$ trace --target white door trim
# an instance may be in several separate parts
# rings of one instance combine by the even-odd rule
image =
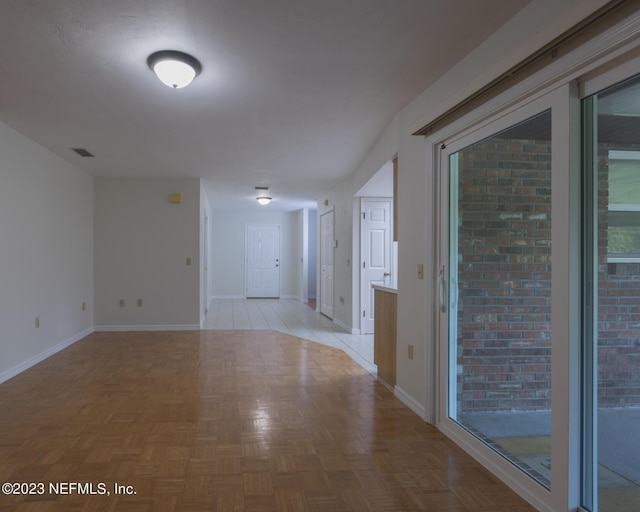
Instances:
[[[333,284],[334,278],[335,256],[334,252],[335,244],[335,214],[333,207],[319,215],[319,233],[318,231],[320,260],[319,268],[320,272],[319,293],[319,303],[318,305],[320,313],[332,319],[334,316],[334,307],[335,287]],[[331,236],[330,240],[323,240],[322,224],[324,216],[331,214]],[[327,263],[325,255],[331,254],[330,262]],[[326,273],[330,271],[330,282],[327,281]],[[330,299],[329,303],[324,299]],[[326,290],[329,286],[329,291]]]

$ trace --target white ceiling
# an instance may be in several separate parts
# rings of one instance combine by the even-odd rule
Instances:
[[[353,171],[395,114],[430,84],[526,4],[527,0],[48,0],[0,0],[0,120],[95,176],[168,177],[203,177],[214,208],[256,209],[254,185],[269,185],[274,200],[268,208],[286,210],[315,206],[315,201]],[[145,64],[149,53],[166,48],[188,52],[203,62],[203,73],[186,89],[173,90],[160,83]],[[87,148],[96,158],[81,158],[71,151],[71,147]]]

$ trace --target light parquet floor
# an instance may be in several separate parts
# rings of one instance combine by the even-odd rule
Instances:
[[[430,425],[425,424],[363,368],[340,350],[275,331],[217,331],[94,334],[0,385],[0,482],[44,483],[44,494],[0,495],[1,512],[84,512],[117,511],[128,512],[271,511],[296,512],[381,511],[394,512],[420,510],[439,512],[469,511],[522,512],[534,510]],[[108,490],[109,495],[52,492],[48,485],[70,482],[92,485],[94,491]],[[114,484],[131,487],[132,495],[114,493]]]

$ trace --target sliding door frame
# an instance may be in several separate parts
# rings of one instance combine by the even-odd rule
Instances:
[[[620,62],[615,61],[588,74],[582,79],[579,96],[581,101],[583,137],[583,192],[583,281],[584,285],[583,310],[583,318],[582,387],[583,391],[582,402],[583,415],[582,438],[582,455],[583,477],[582,499],[584,506],[593,511],[598,510],[598,398],[597,354],[598,348],[598,287],[599,283],[598,270],[598,213],[597,150],[598,144],[596,95],[608,88],[640,75],[640,56]]]
[[[427,164],[433,171],[434,208],[427,222],[434,225],[434,283],[441,284],[431,290],[434,315],[434,328],[426,342],[429,347],[432,339],[436,365],[433,387],[427,388],[427,402],[434,403],[435,425],[539,510],[559,511],[579,509],[581,500],[581,390],[582,336],[581,263],[581,147],[580,100],[637,73],[640,68],[640,19],[629,5],[627,17],[611,23],[579,46],[555,56],[542,68],[425,138]],[[448,268],[450,264],[448,250],[449,194],[448,169],[444,169],[449,155],[467,146],[462,139],[482,140],[482,128],[490,126],[484,134],[489,136],[514,123],[516,119],[527,119],[526,109],[531,108],[532,115],[542,109],[530,107],[538,101],[551,103],[553,144],[552,169],[552,248],[553,252],[552,321],[551,329],[554,340],[552,350],[552,459],[551,490],[547,490],[477,439],[448,417],[449,396],[448,312],[449,295]],[[440,301],[445,304],[445,314],[439,310]],[[554,107],[551,96],[559,101]],[[424,192],[430,197],[431,189]]]
[[[580,268],[574,263],[580,259],[580,166],[579,103],[576,84],[571,83],[549,90],[537,97],[516,105],[508,111],[487,119],[479,126],[453,137],[438,140],[439,225],[438,250],[439,288],[436,302],[440,307],[437,351],[439,372],[437,426],[529,501],[542,510],[568,510],[567,496],[575,504],[579,495],[578,465],[569,463],[580,453],[579,436],[580,397],[579,359],[575,357],[580,351],[580,293],[575,291],[580,282]],[[552,117],[552,166],[551,235],[553,252],[551,298],[552,377],[552,487],[549,491],[452,419],[449,411],[455,401],[450,392],[455,381],[456,363],[449,334],[452,320],[449,313],[456,304],[456,255],[450,254],[451,242],[449,238],[451,191],[458,184],[450,182],[449,156],[475,143],[549,109]]]

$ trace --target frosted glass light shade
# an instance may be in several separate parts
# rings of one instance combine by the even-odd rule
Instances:
[[[198,60],[191,56],[182,52],[166,50],[157,52],[149,56],[147,61],[149,66],[155,73],[162,83],[174,89],[182,88],[190,84],[195,77],[201,72],[201,65]]]
[[[195,70],[188,65],[182,62],[165,60],[167,61],[159,61],[154,67],[154,71],[160,80],[166,85],[173,88],[180,88],[184,87],[192,82],[196,75]]]
[[[256,198],[261,205],[265,205],[269,204],[272,198],[271,197],[261,196]]]

